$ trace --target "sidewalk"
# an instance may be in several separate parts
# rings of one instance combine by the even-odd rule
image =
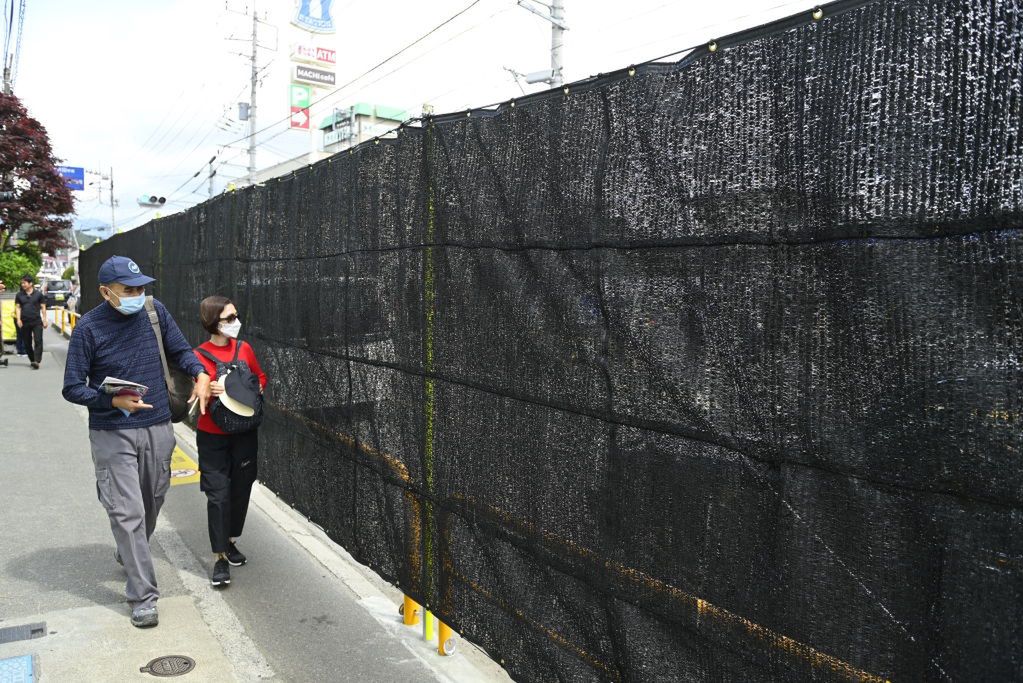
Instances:
[[[52,331],[47,333],[42,369],[32,372],[25,359],[9,356],[11,366],[0,369],[0,392],[5,402],[0,418],[0,529],[0,637],[7,627],[46,623],[42,637],[0,643],[0,661],[32,654],[39,681],[109,681],[154,680],[139,669],[161,655],[184,655],[196,661],[195,669],[180,678],[194,681],[259,680],[302,681],[508,681],[505,671],[466,641],[460,641],[454,657],[440,657],[418,628],[402,626],[397,610],[401,594],[354,561],[320,531],[257,484],[241,546],[251,559],[246,566],[232,569],[232,586],[220,592],[209,586],[210,555],[205,520],[205,500],[190,469],[194,466],[194,437],[188,430],[178,429],[180,451],[175,453],[176,478],[168,496],[152,544],[161,594],[159,627],[142,631],[131,626],[124,597],[124,572],[114,561],[114,546],[106,515],[97,500],[84,410],[65,402],[60,394],[63,373],[61,339]]]

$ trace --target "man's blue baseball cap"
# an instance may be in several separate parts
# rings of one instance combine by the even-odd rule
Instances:
[[[115,255],[107,259],[100,267],[98,273],[98,281],[102,284],[108,284],[116,282],[132,287],[143,286],[155,281],[155,279],[142,273],[137,264],[129,258]]]

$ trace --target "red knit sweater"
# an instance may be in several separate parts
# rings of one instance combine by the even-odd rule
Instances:
[[[238,359],[246,362],[251,370],[258,376],[261,388],[265,388],[268,381],[267,375],[262,370],[250,345],[244,342],[240,342],[242,345],[238,354]],[[235,346],[239,341],[231,339],[226,346],[218,346],[209,341],[201,344],[198,348],[209,353],[223,362],[230,362],[234,356]],[[225,434],[213,421],[209,411],[205,415],[200,414],[197,425],[198,429],[205,432],[217,434]],[[196,352],[195,355],[205,368],[212,380],[216,380],[215,365],[210,360]]]

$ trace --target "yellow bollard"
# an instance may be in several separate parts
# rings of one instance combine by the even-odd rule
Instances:
[[[419,623],[420,605],[406,595],[404,598],[400,611],[403,617],[403,621],[404,625],[409,626],[415,625]]]
[[[446,624],[438,620],[438,653],[442,656],[449,656],[453,654],[456,647],[455,632]]]
[[[434,634],[434,625],[433,623],[434,619],[432,613],[428,610],[424,610],[424,622],[423,629],[424,639],[428,641],[432,641]]]

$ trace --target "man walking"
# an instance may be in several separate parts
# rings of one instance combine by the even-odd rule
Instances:
[[[15,296],[15,321],[18,329],[17,333],[28,356],[32,369],[38,369],[42,360],[43,342],[43,331],[49,324],[46,314],[45,296],[40,292],[34,290],[34,278],[27,273],[21,279],[21,290]]]
[[[131,608],[131,623],[139,628],[158,625],[156,603],[159,596],[149,540],[169,486],[171,457],[175,444],[166,385],[157,339],[147,314],[142,313],[146,298],[144,288],[155,279],[143,274],[131,259],[114,255],[101,265],[98,276],[100,294],[106,302],[82,315],[70,340],[62,395],[69,401],[89,407],[90,444],[96,473],[98,498],[107,511],[117,548],[116,558],[127,572],[126,595]],[[177,366],[197,380],[191,398],[198,401],[204,415],[211,381],[167,309],[154,299],[168,364]],[[148,386],[144,398],[134,394],[111,396],[99,387],[107,376]]]

